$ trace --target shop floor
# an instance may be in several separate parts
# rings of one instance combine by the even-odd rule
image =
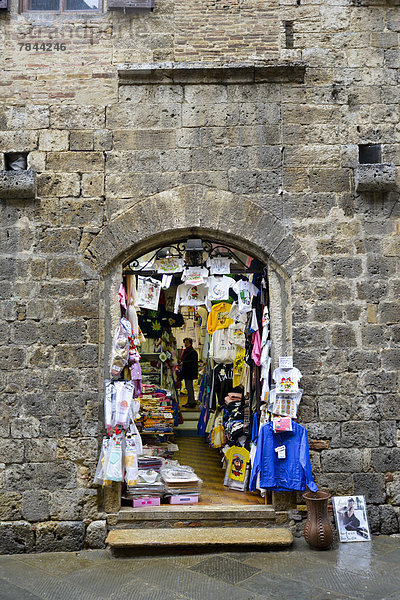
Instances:
[[[266,502],[258,493],[248,492],[244,493],[232,490],[223,485],[224,473],[221,462],[221,456],[218,450],[210,447],[203,438],[197,436],[195,437],[177,437],[175,440],[179,447],[179,451],[174,454],[174,459],[176,459],[183,465],[188,465],[194,468],[195,472],[203,480],[201,495],[198,504],[205,505],[223,504],[228,505],[262,505]]]

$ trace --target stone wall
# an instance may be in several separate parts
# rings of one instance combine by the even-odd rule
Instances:
[[[396,8],[388,6],[355,6],[349,2],[269,5],[264,11],[256,1],[251,25],[246,2],[192,3],[198,19],[188,22],[185,3],[157,1],[154,13],[124,15],[120,13],[93,16],[23,15],[12,2],[11,12],[0,15],[0,31],[6,75],[0,83],[0,168],[4,152],[28,152],[28,167],[36,173],[36,199],[16,198],[3,192],[1,203],[0,414],[0,511],[2,552],[80,548],[82,544],[99,545],[105,530],[102,494],[91,485],[102,428],[102,398],[105,284],[103,276],[109,267],[144,246],[151,235],[155,246],[166,226],[187,231],[193,226],[240,239],[240,244],[271,255],[290,279],[294,361],[304,374],[304,394],[299,419],[309,430],[315,481],[333,494],[366,494],[372,529],[390,534],[399,530],[400,484],[400,456],[398,378],[399,354],[399,205],[397,188],[385,193],[355,192],[353,171],[358,161],[358,143],[382,143],[382,160],[399,165],[398,111],[399,21]],[[117,64],[124,62],[208,61],[212,58],[232,63],[270,61],[281,66],[260,82],[250,66],[208,83],[190,83],[189,73],[199,68],[191,62],[181,82],[139,84],[132,79],[127,66],[118,86]],[[46,54],[18,47],[37,41],[65,41],[67,50]],[[303,61],[305,80],[290,76],[287,61]],[[293,45],[288,38],[283,22],[293,22]],[[207,34],[217,21],[219,25],[217,42]]]

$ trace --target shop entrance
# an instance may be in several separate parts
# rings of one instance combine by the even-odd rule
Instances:
[[[123,290],[118,297],[126,293],[126,300],[121,302],[121,315],[131,323],[135,348],[140,356],[141,378],[141,406],[135,422],[142,439],[143,450],[138,459],[139,479],[131,485],[122,483],[121,506],[140,506],[142,500],[148,498],[148,505],[195,504],[199,506],[236,506],[271,504],[271,496],[250,482],[252,440],[266,417],[265,397],[269,389],[271,353],[270,324],[270,289],[267,264],[251,255],[226,244],[190,237],[185,240],[162,246],[123,264]],[[126,366],[118,379],[129,380],[137,367],[136,363],[133,369]]]

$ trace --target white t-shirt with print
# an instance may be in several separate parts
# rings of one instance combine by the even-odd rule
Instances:
[[[188,267],[183,271],[181,279],[184,283],[194,285],[200,285],[206,282],[208,277],[209,273],[207,269],[203,267]]]
[[[235,344],[243,348],[245,345],[246,338],[245,337],[245,329],[247,321],[247,313],[239,313],[238,303],[234,302],[231,307],[229,318],[233,320],[233,322],[228,328],[229,339],[232,344]]]
[[[217,257],[213,258],[208,258],[206,265],[209,267],[211,275],[223,275],[230,274],[230,266],[231,262],[233,262],[231,258],[223,257]]]
[[[299,389],[298,384],[302,376],[301,372],[295,367],[289,369],[283,369],[279,368],[275,369],[272,376],[274,381],[276,382],[276,393],[282,394],[283,393],[289,394],[292,393],[297,393]]]
[[[158,306],[161,289],[161,282],[155,279],[138,276],[137,281],[137,285],[136,306],[142,308],[146,308],[152,310],[157,310]]]
[[[229,277],[223,276],[215,277],[217,276],[212,276],[207,279],[208,293],[208,297],[210,301],[223,301],[229,299],[229,291],[230,287],[234,284],[234,280]]]
[[[289,416],[293,418],[297,418],[297,410],[301,400],[303,391],[302,389],[299,389],[297,393],[289,395],[287,394],[276,394],[276,389],[272,389],[269,393],[269,401],[270,411],[274,414],[282,416]]]
[[[232,289],[237,293],[238,297],[238,307],[240,312],[251,312],[251,304],[252,296],[259,294],[259,289],[253,284],[247,280],[240,280],[235,283]]]
[[[183,271],[184,261],[183,259],[176,257],[166,257],[157,259],[156,263],[157,267],[157,272],[164,274],[171,274],[181,272]]]
[[[190,285],[185,283],[178,286],[175,300],[174,313],[177,313],[179,306],[196,306],[205,305],[211,311],[211,304],[207,297],[208,289],[206,285]]]

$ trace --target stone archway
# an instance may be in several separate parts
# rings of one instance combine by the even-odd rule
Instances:
[[[309,261],[299,242],[293,236],[287,233],[283,224],[276,216],[262,207],[262,197],[256,202],[247,196],[239,196],[229,192],[197,185],[183,185],[157,194],[132,204],[103,228],[87,248],[85,255],[95,269],[104,273],[108,272],[116,261],[121,262],[135,254],[142,254],[156,246],[171,241],[171,232],[175,232],[174,239],[179,234],[183,237],[203,232],[208,239],[221,238],[250,253],[262,255],[277,265],[290,277],[294,270],[302,268]],[[278,195],[277,204],[281,201]]]
[[[120,317],[119,306],[116,299],[121,280],[123,263],[163,246],[193,237],[199,237],[205,240],[227,244],[256,258],[268,265],[271,327],[271,355],[273,364],[277,362],[278,356],[292,353],[291,285],[290,280],[292,273],[303,268],[309,261],[300,244],[293,236],[287,233],[283,224],[278,218],[247,197],[239,197],[228,192],[196,185],[187,185],[168,190],[132,204],[104,227],[92,241],[85,252],[85,257],[99,274],[101,282],[100,315],[100,362],[103,366],[99,373],[100,380],[107,376],[109,363],[112,335]],[[119,499],[118,491],[108,491],[106,502],[106,512],[118,511]]]
[[[119,319],[118,307],[114,301],[120,284],[122,263],[166,244],[192,237],[200,237],[206,240],[226,243],[263,261],[269,266],[271,306],[272,357],[291,352],[292,345],[291,320],[290,278],[294,271],[302,269],[309,261],[300,244],[292,235],[288,234],[282,222],[274,215],[262,207],[262,198],[255,201],[246,196],[238,196],[229,192],[198,185],[183,185],[131,203],[128,208],[103,227],[87,248],[84,256],[101,275],[102,289],[100,320],[104,326],[100,328],[102,356],[105,348],[110,348],[111,335]],[[281,202],[277,196],[277,205]]]

